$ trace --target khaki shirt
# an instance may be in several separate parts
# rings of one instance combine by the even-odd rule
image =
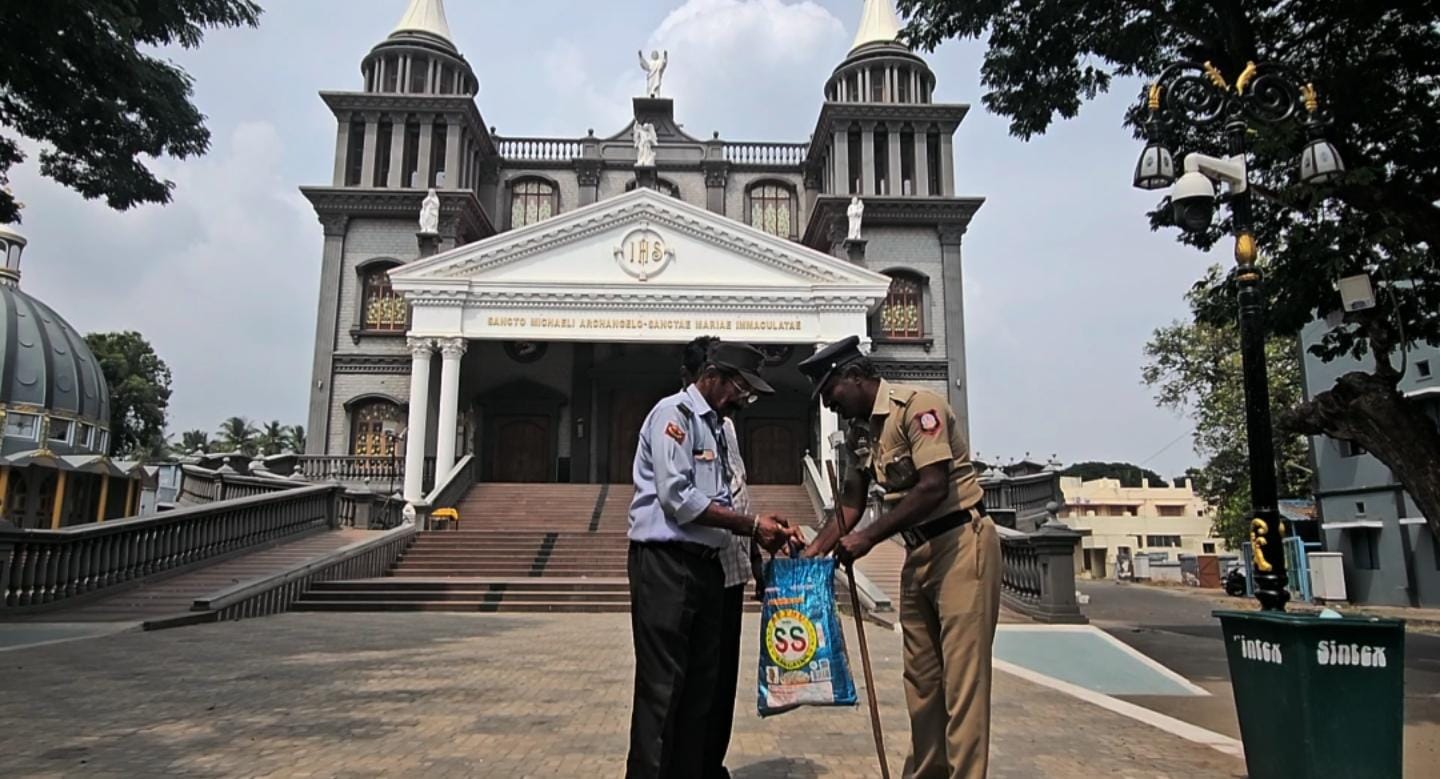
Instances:
[[[966,441],[960,433],[953,410],[945,399],[930,390],[909,385],[893,384],[881,379],[869,425],[853,424],[846,441],[858,476],[862,472],[885,490],[885,509],[890,510],[919,481],[919,469],[937,462],[948,462],[949,486],[946,497],[922,522],[937,518],[976,505],[983,497]]]

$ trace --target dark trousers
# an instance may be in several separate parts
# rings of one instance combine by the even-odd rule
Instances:
[[[719,561],[671,544],[630,544],[627,563],[636,664],[629,751],[626,774],[627,778],[699,777],[702,773],[711,705],[717,682],[718,651],[721,640],[723,574]]]
[[[721,616],[721,629],[718,647],[717,670],[718,674],[708,720],[704,772],[703,779],[729,779],[730,774],[723,764],[731,737],[740,661],[739,654],[746,585],[724,588]]]

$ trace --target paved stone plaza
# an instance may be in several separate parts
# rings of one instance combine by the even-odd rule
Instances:
[[[597,777],[623,774],[632,668],[628,615],[481,615],[423,614],[300,614],[147,633],[128,632],[0,652],[7,688],[0,698],[0,728],[5,733],[0,776],[252,776]],[[1243,774],[1241,761],[1106,710],[1002,673],[997,675],[992,776],[1224,777]],[[801,709],[767,721],[756,717],[753,683],[742,684],[730,765],[737,779],[805,777],[877,777],[866,709]],[[907,741],[897,634],[876,628],[870,634],[892,767],[899,776]],[[741,675],[754,679],[756,622],[750,616]]]

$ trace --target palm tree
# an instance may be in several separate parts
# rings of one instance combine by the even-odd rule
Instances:
[[[195,452],[208,453],[213,445],[207,432],[197,429],[183,432],[180,447],[180,454],[190,454]]]
[[[257,431],[248,419],[237,416],[226,419],[218,432],[221,444],[225,451],[236,452],[252,457],[256,452],[256,441]]]
[[[285,446],[291,452],[297,454],[303,454],[306,447],[306,432],[303,425],[293,425],[288,428],[285,437]]]
[[[255,442],[260,454],[264,456],[279,454],[284,447],[287,435],[287,429],[277,420],[273,420],[262,428]]]

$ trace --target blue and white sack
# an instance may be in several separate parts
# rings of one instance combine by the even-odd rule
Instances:
[[[842,627],[834,596],[835,561],[830,558],[797,559],[778,557],[767,562],[758,669],[758,712],[762,717],[782,713],[803,705],[829,706],[857,704],[857,695],[847,658]]]

